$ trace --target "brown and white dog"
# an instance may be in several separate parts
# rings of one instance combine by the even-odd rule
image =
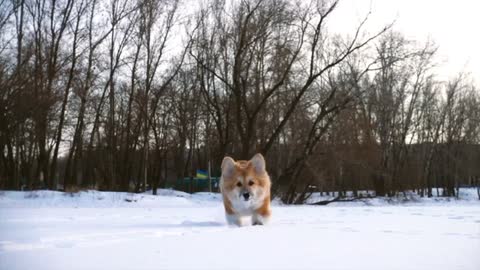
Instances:
[[[242,226],[244,217],[248,217],[252,219],[252,225],[262,225],[267,223],[271,215],[270,202],[270,193],[271,183],[270,178],[267,172],[264,157],[260,154],[256,154],[250,161],[240,160],[236,161],[229,157],[225,157],[221,165],[222,171],[222,175],[220,183],[220,189],[222,194],[226,215],[227,223]]]

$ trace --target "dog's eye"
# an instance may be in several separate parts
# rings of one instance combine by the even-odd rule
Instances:
[[[251,179],[248,183],[249,186],[252,186],[254,183]]]
[[[241,181],[240,183],[239,181],[236,185],[238,186],[236,187],[241,187],[242,185]]]

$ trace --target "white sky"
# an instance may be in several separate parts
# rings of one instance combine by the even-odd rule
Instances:
[[[443,79],[454,76],[463,71],[470,74],[476,82],[480,84],[480,1],[472,0],[458,0],[454,1],[438,0],[340,0],[338,8],[333,15],[329,24],[331,30],[349,31],[351,33],[355,26],[371,9],[372,12],[368,29],[372,32],[395,20],[394,30],[401,32],[408,38],[420,41],[425,41],[430,37],[439,47],[437,58],[441,65],[438,71]]]

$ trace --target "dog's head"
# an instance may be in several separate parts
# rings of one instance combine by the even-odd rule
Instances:
[[[260,154],[256,154],[253,158],[247,161],[243,160],[236,161],[229,157],[224,158],[221,166],[222,170],[223,185],[222,190],[228,193],[232,197],[242,201],[248,202],[262,200],[270,193],[270,179],[266,170],[265,158]]]

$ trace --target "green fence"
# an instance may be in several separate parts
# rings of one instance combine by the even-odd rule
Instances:
[[[199,178],[193,178],[188,177],[181,179],[177,179],[173,188],[177,190],[181,190],[187,192],[193,193],[194,192],[209,191],[209,179]],[[210,181],[211,183],[211,191],[217,192],[219,189],[219,184],[220,178],[218,177],[211,177]]]

